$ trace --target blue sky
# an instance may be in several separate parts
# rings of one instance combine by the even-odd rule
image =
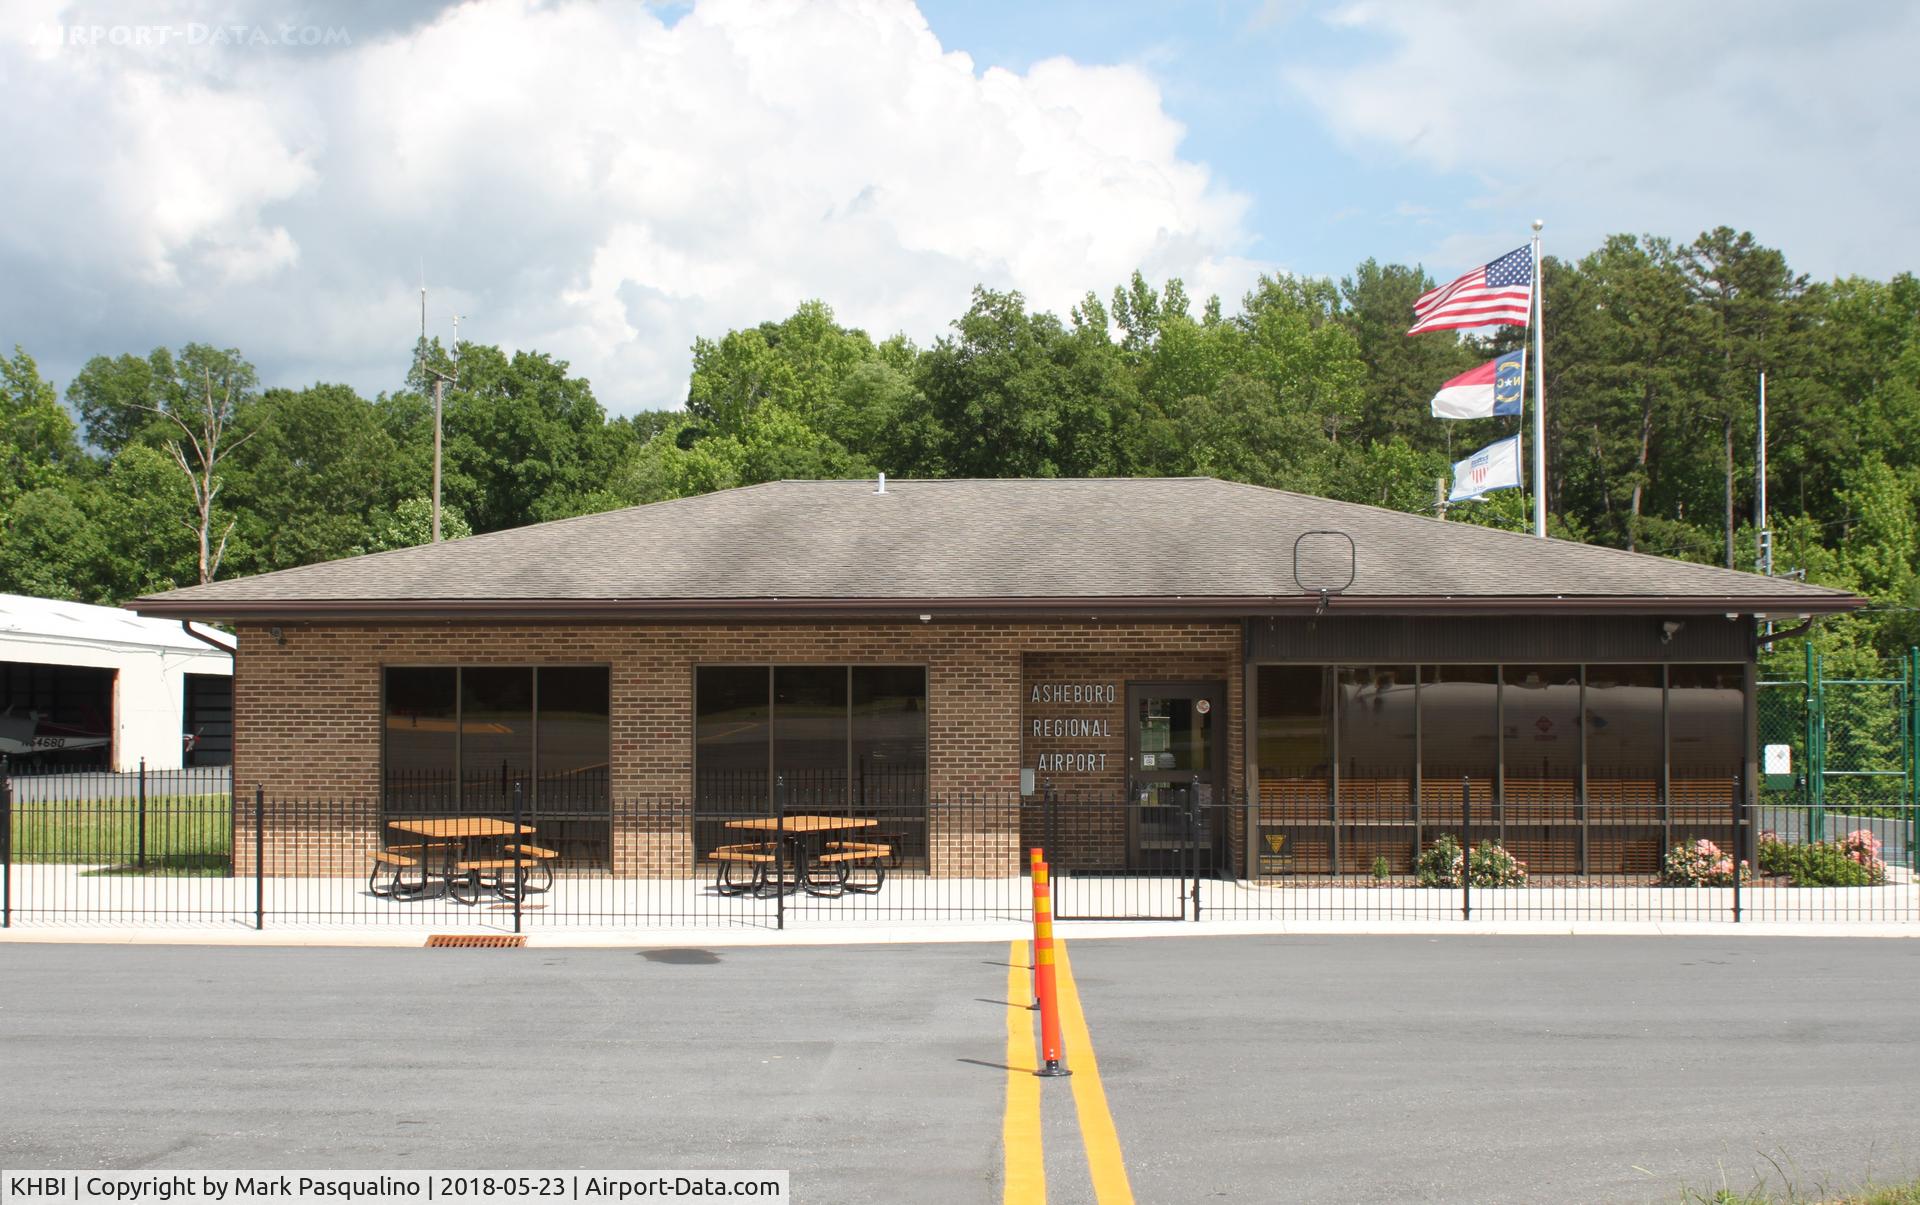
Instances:
[[[939,338],[977,285],[1021,289],[1034,305],[1062,312],[1089,289],[1104,294],[1135,270],[1235,302],[1263,272],[1343,276],[1364,258],[1421,264],[1442,280],[1521,244],[1540,216],[1548,254],[1577,259],[1616,231],[1689,238],[1720,223],[1750,231],[1816,278],[1911,271],[1920,255],[1911,115],[1920,109],[1920,6],[1877,0],[1834,9],[1781,0],[1727,6],[1651,0],[1296,0],[1022,4],[993,0],[710,0],[647,6],[610,0],[490,0],[405,6],[363,0],[17,0],[0,11],[0,160],[14,166],[0,211],[0,350],[18,343],[62,386],[88,357],[201,341],[240,348],[271,385],[341,380],[371,395],[403,381],[425,279],[432,332],[523,348],[565,357],[614,413],[681,403],[694,339],[781,316],[811,297],[872,333]]]

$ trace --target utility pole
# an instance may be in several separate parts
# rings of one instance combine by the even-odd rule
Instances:
[[[441,542],[443,416],[443,384],[452,379],[457,385],[457,377],[448,377],[431,364],[427,357],[426,314],[426,286],[421,286],[421,331],[420,342],[422,366],[433,378],[434,427],[433,432],[432,497],[431,542]],[[458,315],[455,319],[456,351]]]
[[[1758,568],[1761,573],[1771,577],[1773,571],[1772,542],[1768,519],[1767,468],[1767,414],[1766,375],[1763,370],[1759,375],[1758,418],[1758,430],[1756,450],[1756,528]]]

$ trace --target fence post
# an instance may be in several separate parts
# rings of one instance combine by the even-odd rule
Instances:
[[[1187,799],[1187,831],[1186,838],[1188,871],[1191,880],[1192,920],[1199,923],[1202,904],[1199,868],[1199,836],[1200,830],[1199,777],[1196,773],[1189,788]]]
[[[148,802],[147,761],[143,756],[139,761],[137,831],[137,865],[144,870],[147,860],[147,818]]]
[[[1461,875],[1463,920],[1471,920],[1470,880],[1471,876],[1471,798],[1470,777],[1462,775],[1462,815],[1461,830],[1462,858]]]
[[[785,922],[785,908],[784,904],[786,889],[782,868],[787,852],[784,824],[786,812],[786,787],[784,775],[776,776],[775,791],[775,815],[776,823],[774,849],[776,915],[776,929],[783,931]],[[793,867],[797,886],[801,869],[796,858]]]
[[[1733,922],[1739,924],[1742,918],[1741,880],[1743,871],[1748,864],[1745,854],[1747,850],[1746,832],[1744,827],[1746,820],[1746,803],[1742,790],[1742,776],[1736,773],[1733,782],[1733,859],[1735,864],[1733,870]]]
[[[10,928],[12,904],[11,875],[13,859],[12,839],[13,835],[13,797],[10,770],[5,756],[0,756],[0,928]]]
[[[522,901],[525,879],[522,864],[524,860],[524,847],[528,842],[522,831],[523,803],[523,783],[516,779],[513,784],[513,809],[514,847],[512,856],[514,877],[513,912],[514,933],[522,932]]]
[[[255,796],[254,824],[256,907],[256,930],[264,929],[264,817],[265,811],[263,786],[257,782]]]

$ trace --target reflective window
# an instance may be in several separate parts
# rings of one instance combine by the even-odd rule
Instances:
[[[784,784],[789,801],[803,805],[812,800],[844,800],[849,756],[848,667],[779,666],[774,668],[773,765],[777,785]]]
[[[610,719],[610,675],[606,667],[542,667],[537,670],[537,775],[535,793],[543,810],[605,806],[609,798]]]
[[[696,793],[702,804],[722,809],[768,807],[770,798],[771,680],[769,667],[705,666],[696,670],[696,726],[695,731]]]
[[[1260,772],[1263,778],[1327,780],[1330,774],[1327,726],[1329,716],[1328,671],[1322,666],[1263,666],[1258,668],[1258,743]]]
[[[1502,667],[1503,753],[1509,798],[1528,783],[1576,784],[1579,778],[1581,746],[1581,692],[1580,669],[1577,665],[1506,665]]]
[[[923,667],[843,666],[703,666],[696,669],[696,805],[710,811],[771,809],[778,788],[792,807],[924,804],[926,767],[926,674]]]
[[[885,805],[924,800],[926,777],[926,670],[922,667],[854,666],[851,672],[851,770],[854,776],[853,791],[855,802]]]
[[[1597,807],[1612,804],[1650,804],[1658,801],[1662,771],[1664,735],[1663,667],[1655,665],[1589,665],[1587,669],[1585,724],[1588,799]]]
[[[1340,772],[1339,791],[1342,817],[1363,821],[1410,819],[1413,781],[1417,762],[1416,741],[1418,675],[1414,666],[1345,666],[1335,669],[1337,744]]]
[[[385,670],[384,763],[384,795],[390,809],[451,809],[457,802],[456,786],[458,671],[452,668],[393,667]]]
[[[1422,771],[1428,797],[1459,801],[1461,779],[1468,779],[1477,802],[1489,802],[1498,759],[1498,690],[1495,666],[1427,666],[1423,667],[1420,700],[1422,732]]]
[[[522,791],[532,775],[533,743],[533,672],[530,668],[470,667],[461,670],[461,806],[494,809],[512,806],[514,783],[522,783]]]
[[[1744,671],[1739,665],[1675,665],[1669,669],[1669,759],[1670,789],[1675,802],[1732,802],[1734,781],[1741,772],[1744,759]]]

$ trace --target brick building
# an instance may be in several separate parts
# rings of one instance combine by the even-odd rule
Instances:
[[[1245,877],[1408,866],[1432,828],[1460,822],[1463,800],[1539,867],[1573,872],[1647,869],[1676,830],[1719,831],[1754,775],[1753,696],[1757,619],[1788,624],[1862,605],[1856,596],[1803,584],[1208,479],[779,482],[168,592],[132,604],[142,614],[228,622],[239,636],[234,679],[234,779],[281,799],[356,800],[303,839],[338,848],[352,862],[394,814],[501,812],[516,794],[575,859],[634,874],[662,869],[619,820],[618,800],[680,800],[693,816],[810,809],[919,811],[938,846],[943,806],[969,799],[965,824],[988,834],[935,872],[1004,873],[1040,814],[1021,799],[1075,799],[1074,857],[1134,870],[1192,849],[1214,872]]]

